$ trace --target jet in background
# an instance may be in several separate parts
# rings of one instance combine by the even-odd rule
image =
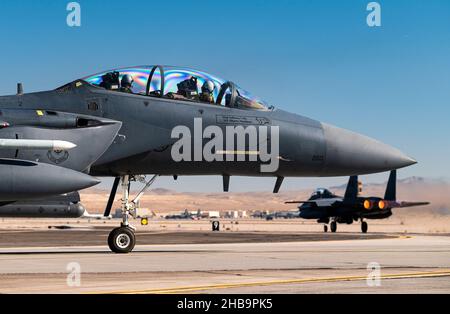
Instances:
[[[297,211],[277,211],[277,212],[270,214],[266,216],[266,220],[281,219],[290,219],[299,218],[299,212]]]
[[[22,201],[40,200],[34,204],[53,206],[52,196],[76,191],[100,183],[95,177],[114,177],[115,179],[104,213],[109,218],[119,183],[122,191],[122,223],[109,234],[108,245],[114,253],[127,253],[132,251],[136,242],[134,230],[129,221],[130,217],[135,218],[140,198],[158,176],[205,175],[223,176],[224,191],[228,191],[231,176],[263,176],[276,178],[274,193],[278,192],[285,177],[314,177],[359,175],[388,171],[413,165],[417,162],[394,148],[365,136],[270,106],[232,82],[204,72],[181,67],[169,67],[157,65],[124,68],[105,71],[76,80],[50,91],[24,93],[22,85],[18,83],[17,94],[0,97],[0,140],[0,174],[0,216],[2,211],[1,205],[9,205],[3,210],[11,215],[18,212]],[[271,127],[279,134],[273,140],[267,133],[264,141],[255,141],[260,147],[255,150],[248,149],[248,140],[244,149],[234,143],[230,150],[215,149],[213,154],[223,157],[234,157],[232,162],[225,158],[212,162],[194,154],[193,148],[190,160],[175,160],[170,152],[178,140],[171,135],[180,126],[195,136],[211,126],[218,133],[227,134],[227,130],[236,128],[258,130]],[[279,162],[279,167],[271,172],[261,172],[261,167],[267,162],[251,160],[250,156],[260,156],[262,150],[279,141],[273,160]],[[133,200],[130,196],[130,184],[135,181],[142,181],[146,186]],[[207,143],[186,135],[192,147],[200,146],[200,154]],[[39,206],[33,207],[27,206],[28,210],[39,216]],[[224,138],[214,136],[215,142],[227,142]],[[63,205],[71,207],[72,201],[66,199]],[[200,119],[203,129],[195,127]],[[279,92],[278,86],[274,86],[273,93]],[[239,162],[234,160],[240,157],[246,159]],[[154,175],[149,181],[145,175]]]
[[[298,207],[300,217],[306,219],[316,219],[318,223],[324,223],[324,232],[328,232],[328,224],[330,223],[331,232],[336,232],[338,223],[351,224],[359,220],[361,223],[361,231],[366,234],[368,230],[368,225],[365,219],[385,219],[393,215],[392,209],[419,206],[429,205],[429,202],[414,202],[400,201],[396,200],[396,169],[390,173],[384,198],[376,197],[365,197],[359,196],[359,184],[357,175],[350,177],[344,197],[338,196],[326,189],[319,189],[314,192],[308,201],[289,201],[285,204],[302,204]]]
[[[165,219],[170,220],[198,220],[201,218],[201,214],[199,210],[196,214],[195,212],[195,214],[186,209],[183,213],[180,214],[170,215],[165,216]]]

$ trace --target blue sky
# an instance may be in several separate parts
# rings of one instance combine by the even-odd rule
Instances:
[[[80,28],[69,28],[66,23],[68,1],[59,0],[27,1],[2,0],[0,6],[0,94],[14,94],[16,82],[22,81],[27,92],[54,88],[74,79],[109,68],[142,64],[168,64],[194,67],[234,81],[246,89],[280,108],[365,134],[397,147],[419,161],[418,165],[400,171],[400,177],[417,176],[450,178],[450,144],[450,0],[412,0],[378,1],[382,8],[382,27],[370,29],[366,23],[368,1],[352,0],[343,1],[253,0],[206,1],[202,0],[162,1],[118,1],[80,0],[82,19]],[[182,190],[218,190],[221,186],[221,178],[181,178],[178,184],[163,179],[158,186]],[[285,188],[325,186],[346,182],[346,178],[319,179],[288,179]],[[273,180],[240,179],[232,181],[232,190],[251,190],[272,189]],[[363,179],[376,182],[384,181],[387,174],[369,176]]]

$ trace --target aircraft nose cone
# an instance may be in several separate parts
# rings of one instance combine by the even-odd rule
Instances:
[[[346,175],[369,174],[393,170],[409,166],[417,163],[417,161],[407,156],[399,150],[395,148],[371,138],[343,129],[326,124],[322,124],[327,148],[325,167],[327,171],[336,175]]]

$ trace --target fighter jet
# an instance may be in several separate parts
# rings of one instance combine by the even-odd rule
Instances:
[[[200,217],[201,216],[197,213],[194,214],[190,212],[186,209],[185,211],[180,214],[170,215],[165,216],[165,219],[170,220],[198,220]]]
[[[314,192],[308,201],[289,201],[285,204],[303,204],[299,206],[299,214],[301,218],[308,219],[317,219],[317,223],[324,223],[324,231],[328,232],[328,225],[330,222],[330,228],[333,233],[337,231],[337,223],[342,223],[351,224],[359,220],[361,223],[361,231],[366,234],[368,230],[368,223],[363,219],[385,219],[393,215],[392,209],[419,206],[429,205],[429,202],[414,202],[400,201],[396,200],[396,169],[390,173],[384,198],[376,197],[363,197],[359,195],[358,177],[354,176],[350,177],[344,197],[338,196],[326,189],[319,189]]]
[[[266,220],[281,219],[290,219],[299,218],[299,212],[297,211],[277,211],[277,212],[270,214],[266,216]]]
[[[368,137],[278,109],[255,97],[231,81],[222,79],[202,71],[187,68],[156,65],[113,69],[81,78],[53,90],[26,94],[19,83],[16,95],[0,97],[0,139],[7,140],[4,147],[0,146],[0,174],[2,178],[0,201],[9,204],[29,199],[39,199],[84,188],[98,183],[97,177],[115,177],[104,215],[109,217],[118,186],[122,183],[122,225],[111,232],[108,243],[114,253],[129,253],[135,246],[135,234],[128,217],[134,217],[141,196],[159,176],[216,175],[223,177],[224,191],[229,191],[230,176],[262,176],[276,178],[274,193],[278,192],[285,177],[338,176],[376,173],[409,166],[417,162],[398,150]],[[133,200],[130,196],[130,184],[134,181],[144,182],[144,188]],[[65,147],[57,147],[60,142],[40,146],[29,141],[66,141]],[[149,181],[145,175],[153,175]],[[271,91],[276,94],[278,86]]]

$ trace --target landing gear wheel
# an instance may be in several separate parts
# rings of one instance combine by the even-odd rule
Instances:
[[[135,248],[136,240],[134,232],[131,228],[127,227],[120,227],[111,231],[108,238],[108,245],[112,252],[120,254],[124,254],[129,253]]]
[[[368,229],[368,225],[367,222],[363,221],[361,224],[361,229],[362,233],[367,233]]]
[[[328,226],[326,225],[324,225],[324,233],[327,233],[328,231]]]
[[[337,230],[337,223],[336,221],[332,221],[330,225],[331,231],[333,233],[335,233]]]

